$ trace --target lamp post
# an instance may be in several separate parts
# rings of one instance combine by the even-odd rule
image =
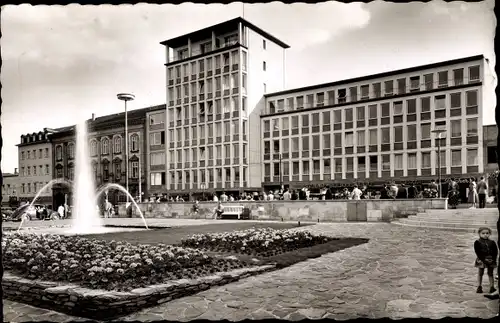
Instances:
[[[124,101],[125,111],[125,150],[126,172],[126,189],[128,193],[129,191],[129,184],[128,186],[129,180],[129,167],[128,152],[129,154],[128,145],[128,125],[127,106],[127,102],[135,99],[135,95],[128,93],[119,93],[118,95],[117,93],[117,98],[122,101]],[[127,193],[127,209],[128,207],[129,199],[129,195]]]
[[[436,134],[436,135],[438,139],[438,180],[439,198],[442,198],[442,194],[441,175],[441,137],[442,133],[446,132],[446,130],[442,128],[438,128],[431,131],[432,133]]]

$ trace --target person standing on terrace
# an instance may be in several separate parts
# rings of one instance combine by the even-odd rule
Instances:
[[[223,192],[220,197],[220,201],[223,202],[227,202],[228,198],[228,196],[224,193],[226,192]]]

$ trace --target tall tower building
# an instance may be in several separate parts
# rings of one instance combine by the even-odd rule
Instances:
[[[268,92],[283,91],[285,84],[285,50],[288,45],[242,18],[237,18],[200,30],[162,42],[166,49],[167,88],[166,95],[167,108],[166,121],[168,129],[166,136],[166,160],[168,167],[167,185],[171,195],[184,195],[190,193],[196,196],[223,191],[235,194],[242,192],[260,190],[262,179],[261,173],[260,144],[258,137],[250,137],[260,134],[260,111],[265,107],[263,95]]]

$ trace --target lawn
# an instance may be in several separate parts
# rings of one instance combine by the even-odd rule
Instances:
[[[147,231],[121,232],[117,232],[89,235],[84,236],[89,239],[95,239],[109,241],[115,240],[135,244],[157,244],[176,245],[181,243],[181,240],[195,234],[217,233],[230,232],[255,228],[270,228],[279,230],[284,229],[291,229],[299,226],[295,223],[284,223],[243,222],[239,223],[227,223],[200,225],[159,229],[155,229]],[[301,224],[301,227],[307,226],[311,224]]]

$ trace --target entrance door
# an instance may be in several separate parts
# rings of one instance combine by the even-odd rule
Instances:
[[[367,207],[366,203],[361,202],[357,202],[351,201],[353,202],[347,202],[347,221],[358,222],[366,222],[367,220]]]

